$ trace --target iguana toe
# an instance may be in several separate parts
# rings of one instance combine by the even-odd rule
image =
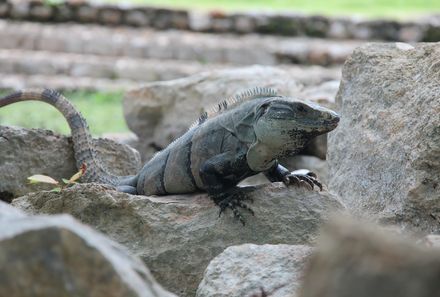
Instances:
[[[238,208],[242,208],[242,209],[246,210],[253,215],[255,215],[254,211],[246,204],[242,201],[246,200],[250,200],[252,202],[254,200],[245,193],[251,190],[244,188],[241,191],[240,188],[234,188],[233,190],[222,193],[217,194],[212,196],[215,203],[220,207],[219,218],[223,212],[227,209],[231,209],[233,213],[235,218],[239,220],[245,226],[245,220]]]
[[[292,184],[296,184],[298,186],[304,186],[311,190],[313,190],[316,185],[322,192],[323,186],[322,188],[322,183],[318,181],[316,174],[308,170],[301,169],[303,170],[298,170],[294,171],[289,174],[288,174],[283,178],[283,182],[288,186]]]

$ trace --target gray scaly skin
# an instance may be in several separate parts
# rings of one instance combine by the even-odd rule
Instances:
[[[52,90],[17,92],[0,99],[0,107],[13,103],[28,100],[44,101],[56,107],[65,117],[71,129],[77,166],[86,165],[87,170],[81,181],[88,182],[97,182],[115,186],[119,191],[142,195],[155,195],[178,194],[206,191],[216,204],[220,206],[220,213],[227,208],[232,209],[236,217],[244,224],[243,218],[236,208],[240,207],[254,212],[241,201],[247,199],[244,189],[236,186],[243,179],[261,172],[272,182],[283,181],[286,185],[294,183],[312,187],[316,186],[323,188],[312,172],[291,172],[279,164],[277,159],[283,156],[297,154],[312,138],[335,129],[339,121],[339,117],[335,112],[312,103],[308,103],[276,95],[271,89],[257,88],[221,102],[213,112],[203,114],[198,121],[183,135],[153,157],[141,170],[137,175],[120,177],[111,174],[102,166],[92,142],[90,133],[84,119],[65,97]]]

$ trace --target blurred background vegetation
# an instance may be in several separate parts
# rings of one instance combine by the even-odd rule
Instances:
[[[121,106],[122,102],[123,92],[109,92],[77,91],[63,92],[63,95],[70,99],[87,120],[92,134],[99,135],[110,132],[127,132],[129,131],[124,119]],[[69,135],[70,130],[63,116],[53,107],[46,103],[33,101],[27,101],[14,104],[4,107],[0,109],[0,121],[1,125],[10,125],[31,128],[42,128],[54,131],[62,134]],[[1,91],[0,96],[8,95],[9,91]]]

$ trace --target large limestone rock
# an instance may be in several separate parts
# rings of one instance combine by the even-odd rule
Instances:
[[[130,91],[125,96],[123,104],[125,118],[129,127],[139,138],[140,142],[138,148],[145,161],[155,151],[150,148],[164,148],[175,139],[182,135],[204,110],[208,110],[224,99],[242,92],[248,89],[258,87],[269,87],[274,89],[281,95],[316,101],[327,106],[331,106],[339,84],[334,84],[334,78],[327,77],[315,80],[317,85],[310,87],[302,83],[302,77],[308,74],[289,71],[278,68],[266,66],[253,66],[242,68],[210,71],[180,79],[148,83],[144,87]],[[312,75],[316,75],[316,71],[313,69]],[[333,83],[326,84],[327,79]]]
[[[393,232],[386,232],[377,226],[345,218],[339,218],[324,228],[316,249],[316,253],[312,255],[305,273],[304,280],[300,295],[302,297],[372,297],[387,297],[391,296],[408,297],[423,297],[440,296],[440,283],[438,279],[440,272],[440,249],[415,244],[413,239],[404,238]]]
[[[15,215],[4,217],[2,209],[13,207],[5,206],[0,201],[0,217],[2,228],[0,228],[0,296],[17,297],[37,296],[54,297],[72,296],[117,297],[135,296],[152,297],[171,297],[175,295],[165,291],[154,279],[149,271],[140,260],[129,255],[122,247],[89,228],[79,223],[67,215],[51,216],[36,216],[28,217],[15,211]]]
[[[304,266],[313,250],[311,247],[300,245],[265,245],[245,244],[243,245],[230,247],[212,260],[205,271],[204,277],[197,290],[197,297],[227,297],[260,296],[265,293],[269,296],[276,297],[293,297],[298,287],[301,279]]]
[[[47,130],[35,129],[25,129],[13,127],[0,126],[0,200],[10,200],[15,197],[38,190],[51,188],[46,185],[29,185],[27,177],[36,174],[43,174],[48,175],[58,180],[62,178],[69,178],[77,171],[74,159],[71,138],[59,135]],[[122,145],[106,139],[96,139],[95,143],[99,148],[99,152],[104,165],[113,173],[123,175],[135,174],[141,166],[139,153],[127,145]]]
[[[330,173],[329,189],[336,193],[356,214],[377,215],[382,222],[398,223],[404,227],[428,232],[440,232],[440,55],[440,43],[420,44],[415,47],[407,44],[393,43],[391,44],[368,44],[356,50],[344,65],[342,82],[337,98],[338,109],[341,114],[341,121],[338,128],[330,134],[328,158]]]
[[[205,194],[181,195],[157,197],[137,196],[116,192],[100,185],[86,184],[79,184],[60,193],[47,192],[33,193],[14,200],[13,205],[30,213],[43,213],[47,214],[68,213],[83,222],[96,228],[130,249],[131,253],[142,258],[158,281],[170,290],[181,296],[194,296],[198,285],[202,278],[203,272],[211,260],[229,246],[246,243],[265,244],[308,244],[314,241],[318,228],[332,210],[343,208],[336,198],[326,192],[309,191],[303,188],[285,187],[281,182],[261,187],[249,194],[255,201],[250,205],[255,212],[255,217],[243,211],[247,224],[243,226],[233,218],[231,211],[227,211],[219,218],[219,210]]]

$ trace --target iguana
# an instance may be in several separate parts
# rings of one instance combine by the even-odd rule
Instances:
[[[322,185],[311,172],[291,172],[278,163],[277,159],[282,156],[298,153],[310,139],[335,129],[339,121],[339,115],[328,109],[312,103],[308,103],[277,95],[273,90],[266,88],[255,88],[219,103],[214,110],[202,114],[186,133],[159,152],[143,166],[139,173],[133,176],[116,176],[109,173],[101,163],[86,122],[84,118],[64,96],[53,90],[27,90],[13,93],[0,99],[0,108],[13,103],[29,100],[42,101],[52,105],[60,111],[66,119],[70,127],[73,141],[75,160],[78,168],[85,163],[87,170],[82,178],[82,182],[95,182],[113,185],[118,191],[142,195],[157,195],[176,194],[206,191],[220,208],[220,214],[227,208],[231,209],[239,220],[245,223],[237,207],[253,211],[242,201],[247,199],[246,191],[236,185],[247,177],[263,172],[271,182],[282,181],[286,184],[296,183],[306,185],[312,189],[316,186],[322,189]]]

